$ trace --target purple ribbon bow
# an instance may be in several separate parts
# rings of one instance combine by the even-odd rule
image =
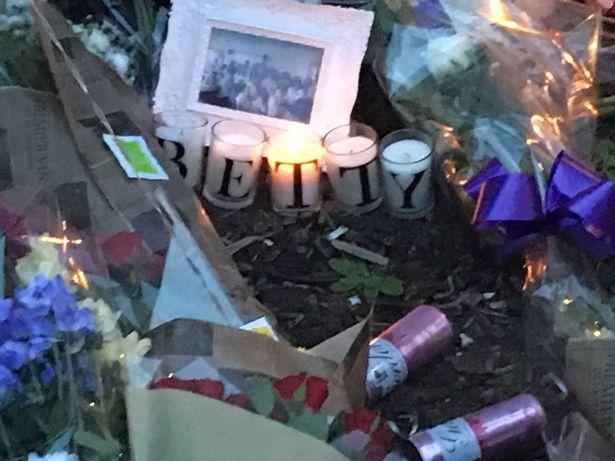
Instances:
[[[511,173],[495,158],[467,182],[463,189],[477,201],[472,225],[481,230],[498,228],[503,231],[505,241],[501,251],[509,255],[544,232],[556,232],[582,249],[593,259],[600,260],[615,255],[615,185],[609,181],[603,180],[595,173],[562,151],[553,165],[544,203],[541,198],[535,177],[521,173]]]

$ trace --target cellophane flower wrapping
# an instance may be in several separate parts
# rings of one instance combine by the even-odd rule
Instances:
[[[595,74],[599,48],[602,17],[598,10],[577,3],[560,0],[536,1],[484,0],[413,0],[408,2],[383,1],[378,3],[389,5],[385,18],[377,22],[390,37],[386,49],[375,61],[375,69],[394,106],[408,124],[423,126],[439,136],[438,150],[442,161],[448,160],[445,171],[457,184],[464,181],[490,158],[497,158],[510,172],[533,172],[544,184],[544,177],[559,152],[565,150],[581,160],[589,160],[597,114]],[[461,159],[444,155],[454,150],[463,152]]]
[[[127,459],[130,455],[124,395],[126,361],[147,354],[151,344],[145,333],[154,326],[178,317],[200,318],[238,326],[244,323],[237,313],[231,318],[233,307],[220,287],[218,297],[208,287],[205,273],[215,281],[214,272],[190,228],[199,231],[197,206],[180,217],[175,205],[183,199],[158,191],[152,194],[127,178],[118,163],[103,163],[112,173],[96,180],[93,167],[73,146],[59,100],[53,95],[16,88],[0,88],[0,107],[12,107],[11,113],[0,112],[0,332],[0,460],[63,459],[74,461]],[[192,195],[178,181],[175,192],[193,203]],[[158,210],[166,206],[164,215]]]
[[[607,96],[612,78],[612,40],[609,35],[602,36],[603,16],[598,8],[563,0],[413,0],[408,3],[384,1],[386,15],[380,12],[382,32],[390,34],[387,49],[373,65],[394,106],[408,124],[421,126],[435,136],[441,185],[455,204],[460,205],[466,220],[476,222],[476,201],[465,192],[463,187],[494,158],[510,173],[524,173],[535,179],[538,192],[537,208],[546,210],[550,177],[555,160],[562,151],[591,169],[597,114],[603,109],[597,99],[598,91]],[[564,365],[565,343],[571,338],[612,338],[615,319],[612,300],[598,282],[595,265],[581,249],[567,244],[561,232],[550,235],[553,229],[546,225],[523,245],[516,246],[516,253],[525,260],[528,345],[533,353],[540,353],[557,368]],[[481,232],[481,240],[493,256],[502,248],[502,233],[495,226],[488,232]],[[506,208],[522,205],[517,197]],[[552,361],[554,355],[560,358],[559,362]],[[601,165],[601,173],[609,169]]]

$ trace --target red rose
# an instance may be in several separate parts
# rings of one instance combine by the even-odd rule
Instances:
[[[317,411],[321,408],[328,396],[328,385],[327,381],[319,377],[311,376],[306,379],[306,390],[305,405],[309,410]]]
[[[386,458],[390,451],[390,447],[384,447],[379,445],[375,445],[369,444],[366,457],[366,461],[381,461]]]
[[[209,397],[214,399],[221,400],[224,398],[224,384],[220,381],[216,381],[208,379],[202,379],[198,380],[194,380],[194,392],[201,395]]]
[[[111,262],[121,265],[127,264],[132,260],[134,251],[143,246],[144,241],[141,235],[136,232],[131,232],[123,231],[115,234],[107,239],[102,245],[103,248],[110,257]]]
[[[295,392],[302,385],[306,378],[307,375],[304,371],[303,373],[286,377],[279,379],[274,382],[273,386],[283,400],[288,400],[292,399]]]
[[[359,430],[367,434],[371,433],[372,426],[378,415],[374,412],[365,408],[360,408],[354,410],[350,413],[345,416],[345,422],[346,432],[350,432],[354,430]]]
[[[174,389],[186,391],[216,399],[222,400],[224,395],[224,387],[223,382],[206,379],[183,380],[173,377],[159,380],[150,384],[149,388],[153,390],[156,389]]]
[[[382,421],[381,422],[378,427],[372,432],[371,437],[372,442],[381,446],[388,447],[394,438],[394,434],[386,422]]]
[[[248,411],[252,406],[250,397],[244,394],[234,394],[229,396],[226,400],[227,403],[240,407]]]

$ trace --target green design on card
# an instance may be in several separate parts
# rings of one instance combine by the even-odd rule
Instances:
[[[153,174],[158,173],[158,169],[151,162],[147,156],[143,151],[140,144],[136,141],[126,141],[117,139],[117,143],[122,151],[126,159],[137,173],[149,173]]]

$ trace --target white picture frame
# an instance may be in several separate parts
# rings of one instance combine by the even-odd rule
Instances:
[[[160,78],[155,95],[154,113],[175,110],[192,110],[207,114],[210,126],[222,119],[244,120],[261,126],[270,135],[282,130],[309,129],[323,136],[332,128],[349,123],[357,94],[360,68],[365,54],[373,20],[373,12],[329,6],[304,4],[291,0],[173,0],[167,39],[162,52]],[[268,80],[261,79],[263,75],[272,75]],[[284,101],[276,106],[277,100]]]

